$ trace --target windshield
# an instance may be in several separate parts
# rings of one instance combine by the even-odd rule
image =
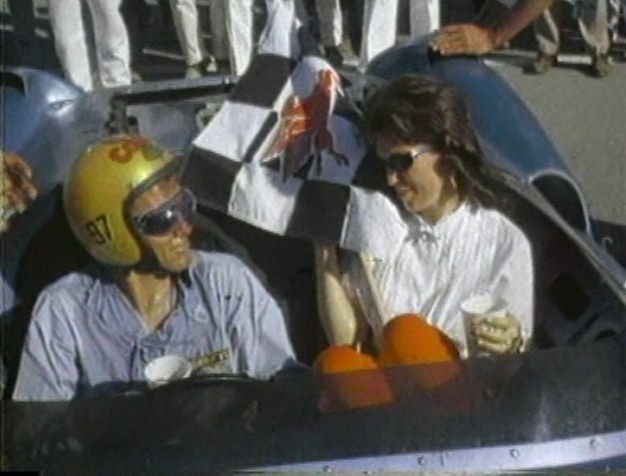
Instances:
[[[164,472],[236,469],[344,459],[485,448],[510,445],[512,449],[528,444],[610,433],[624,428],[626,421],[623,410],[626,400],[623,383],[614,377],[624,372],[624,336],[620,336],[589,345],[496,359],[477,359],[461,362],[455,378],[436,390],[424,389],[424,377],[450,373],[449,364],[387,368],[384,378],[403,383],[403,394],[387,404],[352,409],[328,404],[328,395],[341,387],[358,387],[362,381],[373,378],[370,372],[357,372],[321,379],[305,371],[280,375],[268,381],[198,377],[151,390],[138,390],[112,398],[94,398],[65,403],[5,403],[3,410],[7,454],[17,466],[92,470],[110,473],[120,469]],[[578,463],[582,455],[572,451],[568,464]],[[593,369],[592,375],[580,369]]]

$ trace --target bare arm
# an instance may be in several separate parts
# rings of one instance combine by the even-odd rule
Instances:
[[[504,16],[509,14],[510,7],[507,6],[499,0],[485,0],[481,9],[476,17],[472,22],[480,26],[492,26],[501,21]]]
[[[318,308],[322,325],[330,345],[351,345],[359,347],[365,338],[368,330],[365,320],[356,309],[356,304],[348,295],[342,284],[336,247],[315,244],[315,258]]]
[[[544,10],[552,5],[555,0],[519,0],[501,20],[489,26],[482,26],[475,24],[455,24],[444,27],[434,38],[433,48],[444,55],[475,54],[485,54],[500,46],[510,40],[539,17]]]

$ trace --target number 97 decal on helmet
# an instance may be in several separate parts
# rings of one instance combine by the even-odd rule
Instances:
[[[97,217],[93,220],[89,221],[85,223],[85,227],[86,231],[90,234],[94,242],[98,245],[103,245],[112,240],[111,229],[106,215],[102,214]]]

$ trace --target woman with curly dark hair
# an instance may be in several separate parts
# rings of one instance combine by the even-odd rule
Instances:
[[[401,205],[406,236],[398,253],[385,258],[373,258],[362,255],[360,261],[369,289],[365,293],[362,280],[356,284],[344,266],[346,253],[331,247],[316,246],[316,256],[320,317],[331,345],[348,345],[358,350],[369,343],[383,361],[390,323],[399,315],[416,314],[439,331],[447,346],[446,355],[455,358],[487,353],[498,354],[517,352],[527,348],[533,328],[533,268],[530,246],[523,232],[495,207],[499,201],[493,166],[486,164],[464,101],[454,89],[435,79],[414,75],[406,75],[389,82],[371,94],[366,102],[364,114],[365,129],[386,171],[387,184],[393,189]],[[507,310],[494,316],[488,307],[465,328],[462,306],[477,296]],[[406,332],[395,329],[397,334],[406,337]],[[425,345],[416,338],[415,347]]]

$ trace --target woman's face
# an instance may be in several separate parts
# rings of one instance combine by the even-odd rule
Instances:
[[[452,173],[444,164],[439,153],[431,149],[428,144],[418,143],[407,143],[392,137],[378,136],[376,142],[377,153],[386,165],[387,181],[407,209],[412,212],[417,213],[430,222],[434,223],[457,207],[459,203],[459,195]],[[391,163],[385,162],[395,155],[403,155],[407,157],[404,161],[407,166],[406,170],[394,169]]]

